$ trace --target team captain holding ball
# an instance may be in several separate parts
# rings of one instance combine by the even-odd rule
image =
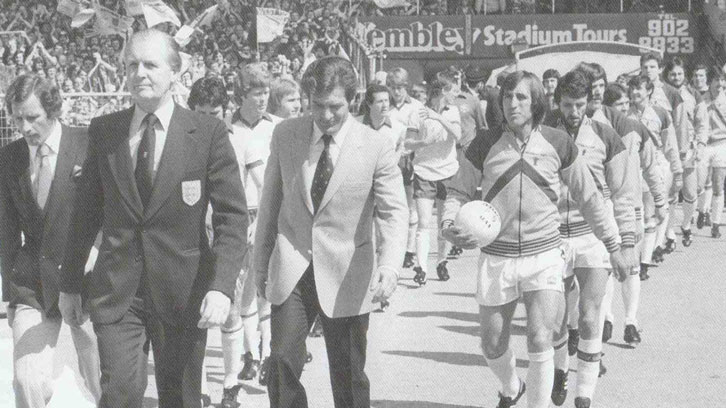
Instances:
[[[561,245],[558,203],[563,182],[597,238],[606,245],[614,271],[621,275],[629,272],[634,266],[621,254],[618,233],[612,212],[608,208],[574,142],[565,132],[541,125],[548,104],[538,77],[522,71],[509,74],[503,83],[499,100],[506,122],[501,130],[481,132],[468,149],[459,171],[447,187],[447,197],[441,229],[442,235],[454,245],[468,249],[476,248],[487,234],[466,232],[466,225],[479,223],[486,228],[487,222],[478,220],[458,225],[454,221],[463,203],[471,202],[480,186],[483,201],[491,204],[501,218],[501,231],[491,243],[482,247],[479,261],[476,297],[480,307],[482,346],[488,365],[502,383],[499,406],[512,407],[525,392],[525,384],[517,376],[514,355],[509,347],[510,327],[518,298],[523,298],[527,314],[527,345],[530,362],[526,382],[528,386],[528,408],[548,407],[554,379],[554,353],[552,341],[559,301],[562,295],[565,260]],[[481,213],[488,219],[496,220],[487,209]],[[488,223],[496,234],[496,221]]]

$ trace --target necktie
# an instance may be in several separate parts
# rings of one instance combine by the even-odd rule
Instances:
[[[314,213],[317,213],[318,208],[327,188],[333,169],[332,160],[329,153],[329,147],[332,137],[332,136],[325,134],[321,137],[324,143],[324,148],[317,164],[313,179],[311,190],[311,196],[313,204]]]
[[[143,204],[146,207],[150,198],[153,185],[153,170],[154,158],[155,136],[154,126],[157,121],[155,114],[148,114],[142,122],[145,126],[144,132],[138,147],[137,154],[137,158],[135,172],[135,177],[138,191]]]
[[[39,207],[43,210],[46,203],[50,189],[52,178],[50,162],[50,149],[48,145],[44,143],[37,149],[36,154],[37,172],[34,186],[36,201]]]

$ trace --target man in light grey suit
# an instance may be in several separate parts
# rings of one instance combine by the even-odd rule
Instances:
[[[370,384],[364,372],[369,314],[374,303],[387,299],[395,289],[405,249],[408,220],[408,210],[396,153],[387,137],[357,122],[347,109],[355,94],[356,76],[350,61],[337,57],[325,57],[311,64],[303,76],[302,87],[311,98],[312,116],[287,120],[277,125],[273,135],[258,217],[253,260],[258,291],[272,303],[272,338],[268,386],[271,408],[307,407],[305,390],[299,380],[305,360],[305,338],[316,315],[321,314],[326,343],[335,408],[370,407]],[[372,235],[374,218],[380,229],[380,241],[374,243]]]

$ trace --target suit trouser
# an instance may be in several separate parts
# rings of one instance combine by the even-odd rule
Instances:
[[[304,408],[308,406],[305,390],[300,380],[306,357],[305,341],[316,316],[320,314],[326,345],[335,408],[370,408],[370,385],[364,370],[365,365],[369,314],[342,318],[328,318],[321,312],[311,263],[287,300],[280,305],[272,305],[271,328],[272,334],[270,364],[268,375],[268,391],[271,408]]]
[[[14,373],[13,386],[17,408],[35,408],[45,407],[53,394],[52,383],[54,353],[62,323],[62,318],[48,318],[45,312],[26,305],[18,305],[13,309],[8,309],[8,316],[13,335],[14,347],[13,351]],[[100,374],[96,338],[91,329],[90,322],[78,327],[71,326],[71,333],[78,357],[79,371],[85,382],[88,389],[97,401],[100,395]]]
[[[119,321],[109,324],[94,324],[94,329],[98,337],[99,350],[101,362],[101,381],[102,395],[99,408],[141,408],[147,383],[147,369],[149,346],[153,347],[156,384],[160,408],[201,408],[201,374],[206,342],[207,331],[193,326],[186,327],[168,325],[152,311],[145,308],[144,301],[137,297],[133,301],[129,309]]]

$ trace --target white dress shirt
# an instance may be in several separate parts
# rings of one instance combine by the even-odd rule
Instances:
[[[305,163],[304,168],[304,178],[307,195],[310,196],[311,189],[314,176],[317,165],[324,148],[324,142],[322,138],[323,133],[313,121],[313,132],[308,159]],[[347,118],[339,130],[332,137],[329,147],[329,154],[332,162],[332,166],[335,167],[343,144],[349,132],[351,126],[351,122],[356,119],[349,113]]]
[[[62,130],[61,124],[57,120],[51,131],[51,133],[44,143],[49,147],[49,158],[51,177],[54,177],[60,145]],[[38,174],[37,152],[39,146],[28,145],[29,149],[31,186],[34,185]]]
[[[164,103],[161,104],[153,114],[158,118],[154,126],[155,132],[155,139],[153,169],[154,175],[157,172],[160,160],[165,144],[170,121],[174,110],[174,102],[172,98],[168,98]],[[148,112],[144,111],[136,104],[129,129],[129,145],[133,168],[135,169],[137,160],[138,147],[141,141],[145,127],[142,123]]]

